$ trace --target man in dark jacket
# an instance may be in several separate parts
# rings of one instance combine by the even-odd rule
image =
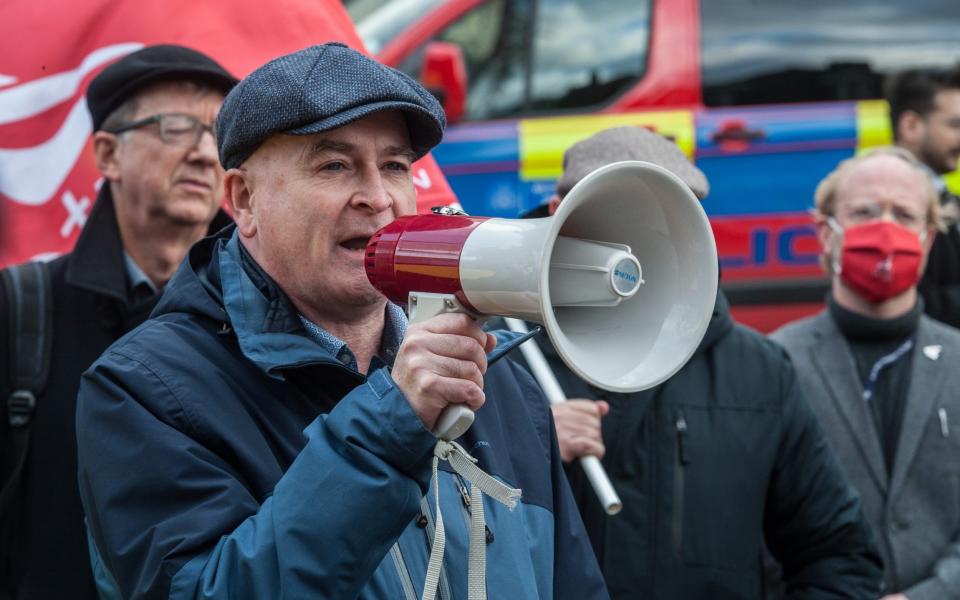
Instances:
[[[694,356],[675,376],[659,386],[634,394],[611,393],[592,387],[564,367],[547,340],[539,340],[570,401],[553,407],[561,450],[567,461],[586,454],[602,455],[605,468],[624,505],[620,515],[606,516],[579,466],[571,464],[568,470],[582,514],[613,598],[763,598],[764,590],[762,557],[764,542],[783,564],[788,593],[791,598],[877,598],[882,568],[855,493],[844,479],[799,388],[793,368],[783,351],[756,333],[732,322],[724,295],[718,291],[712,322]],[[624,127],[603,131],[569,148],[564,157],[564,171],[549,207],[551,213],[579,180],[595,169],[618,160],[644,160],[660,165],[681,177],[700,199],[708,192],[707,180],[672,142],[641,128]]]
[[[415,81],[340,44],[330,43],[283,56],[252,72],[227,98],[217,120],[220,156],[237,225],[195,245],[149,321],[113,345],[85,375],[78,399],[78,426],[79,479],[98,581],[104,596],[182,598],[434,598],[607,598],[605,588],[563,473],[548,407],[531,378],[506,359],[493,365],[495,340],[464,314],[443,314],[409,326],[401,308],[388,302],[367,280],[364,265],[366,242],[381,227],[416,210],[410,164],[440,141],[445,120],[438,102]],[[474,425],[459,441],[467,451],[438,440],[431,432],[442,409],[456,402],[478,409]],[[522,500],[510,511],[516,500],[506,485],[522,489]],[[516,343],[503,339],[501,354]]]
[[[957,222],[960,217],[960,199],[948,189],[943,176],[960,168],[960,66],[951,70],[910,70],[895,74],[888,83],[887,98],[890,105],[890,119],[896,145],[910,152],[923,165],[939,194],[944,230],[936,232],[922,279],[918,289],[924,300],[924,311],[931,317],[955,327],[960,327],[960,229]]]
[[[218,162],[211,126],[224,97],[237,80],[209,57],[181,46],[151,46],[133,53],[103,70],[92,82],[86,96],[93,121],[95,157],[104,182],[74,251],[49,263],[53,309],[46,329],[53,332],[48,381],[25,425],[7,412],[7,400],[14,388],[14,353],[8,328],[12,322],[2,277],[0,283],[0,397],[3,401],[0,429],[5,504],[0,508],[3,533],[0,572],[0,598],[96,598],[76,480],[75,402],[80,376],[112,342],[144,321],[159,299],[159,294],[193,242],[230,222],[221,210],[223,171]],[[25,444],[26,453],[17,453],[15,444]]]

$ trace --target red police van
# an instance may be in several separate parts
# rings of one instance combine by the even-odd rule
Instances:
[[[560,174],[562,153],[572,143],[607,127],[629,124],[651,128],[674,139],[708,176],[713,190],[703,204],[712,221],[720,254],[724,286],[739,320],[765,330],[818,309],[828,288],[817,261],[817,245],[809,216],[815,184],[842,159],[863,148],[891,142],[886,105],[881,99],[883,77],[905,67],[947,67],[960,60],[960,11],[955,0],[807,0],[601,0],[354,0],[346,2],[371,53],[426,83],[442,99],[452,125],[434,155],[467,213],[513,218],[548,199]],[[960,190],[960,175],[954,173],[950,185]]]

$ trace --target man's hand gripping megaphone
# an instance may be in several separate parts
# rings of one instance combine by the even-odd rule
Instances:
[[[473,421],[473,413],[484,404],[483,377],[487,369],[487,355],[496,346],[496,337],[482,330],[477,320],[466,313],[451,313],[428,315],[424,318],[412,319],[397,356],[392,372],[392,377],[426,427],[439,437],[448,441],[460,436]],[[442,411],[450,405],[460,406],[469,409],[466,426],[453,429],[447,423],[438,428],[438,421]],[[461,411],[454,412],[461,416]]]

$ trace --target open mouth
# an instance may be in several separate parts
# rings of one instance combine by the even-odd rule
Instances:
[[[369,241],[369,237],[354,237],[341,241],[340,246],[353,251],[359,251],[361,252],[365,250]]]

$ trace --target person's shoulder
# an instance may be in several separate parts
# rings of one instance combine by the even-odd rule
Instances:
[[[66,253],[47,261],[35,261],[42,266],[47,273],[54,291],[65,282],[66,270],[72,253]],[[0,277],[0,300],[6,303],[6,284],[5,277]],[[15,267],[19,267],[29,263],[17,263],[19,264],[9,265],[0,270],[7,271]]]
[[[769,338],[778,344],[788,349],[815,342],[813,333],[821,330],[824,324],[824,319],[829,318],[824,311],[821,313],[789,323],[781,327],[770,334]]]
[[[763,351],[767,351],[776,350],[778,347],[769,340],[764,334],[749,326],[739,323],[734,323],[728,335],[729,338],[737,340],[739,343],[754,346]]]
[[[757,330],[735,322],[728,337],[736,341],[736,354],[739,360],[754,364],[758,361],[764,361],[769,366],[789,361],[787,350],[782,346]]]
[[[960,349],[960,330],[954,327],[936,320],[926,315],[921,315],[919,327],[921,334],[933,341],[955,348]]]
[[[740,405],[771,406],[771,402],[779,406],[781,396],[780,391],[787,386],[794,370],[793,363],[786,349],[760,332],[736,322],[724,337],[715,347],[713,361],[720,366],[718,376],[732,382],[739,390],[735,402]]]
[[[74,257],[72,251],[61,255],[47,262],[47,266],[54,280],[61,279],[65,279],[65,274],[68,266]]]
[[[775,362],[781,362],[787,360],[787,354],[783,347],[760,332],[748,326],[735,322],[727,334],[721,340],[717,347],[721,351],[735,357],[739,361],[744,361],[752,364],[758,361]]]
[[[42,263],[50,282],[50,300],[55,303],[59,300],[63,300],[66,292],[65,275],[69,257],[69,253],[49,261]],[[0,343],[7,344],[7,328],[12,321],[8,315],[11,308],[10,299],[10,291],[7,287],[7,276],[0,276],[0,318],[2,322],[0,326],[0,332],[3,338]],[[14,267],[21,266],[18,264],[5,266],[1,271],[6,271]]]
[[[187,313],[168,313],[149,319],[114,342],[94,364],[94,368],[110,367],[118,362],[136,362],[158,374],[165,373],[175,377],[186,378],[203,371],[198,366],[215,360],[223,354],[224,336],[218,335],[217,324]]]
[[[549,422],[552,418],[548,402],[535,378],[528,370],[511,358],[512,352],[490,367],[484,377],[488,403],[500,415],[500,419],[515,423],[528,422],[532,424],[549,447]]]
[[[225,390],[227,386],[238,390],[250,388],[255,383],[250,365],[239,358],[240,352],[230,345],[237,346],[229,335],[221,335],[214,324],[194,315],[182,313],[168,313],[146,321],[114,342],[84,373],[78,403],[85,410],[93,410],[110,399],[101,392],[102,388],[116,388],[155,414],[174,421],[185,414],[193,427],[205,420],[203,403],[210,398],[226,398]]]
[[[531,404],[536,407],[547,406],[539,386],[530,372],[512,358],[512,352],[492,365],[485,376],[485,381],[499,395],[520,396],[525,404]]]

